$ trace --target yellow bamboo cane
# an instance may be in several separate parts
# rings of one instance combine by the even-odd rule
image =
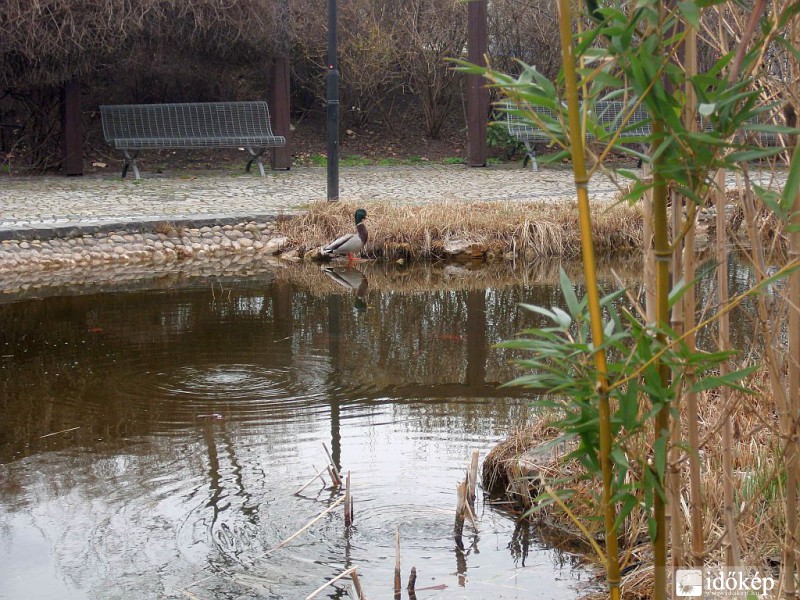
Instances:
[[[606,354],[602,347],[604,336],[591,224],[587,170],[585,165],[583,136],[581,126],[576,69],[572,37],[572,22],[569,0],[558,0],[560,14],[559,25],[565,78],[573,170],[577,196],[584,268],[595,364],[597,371],[596,391],[598,395],[600,436],[600,461],[603,483],[602,501],[604,514],[607,583],[611,600],[618,600],[620,596],[620,568],[616,527],[616,509],[611,500],[613,492],[613,474],[611,456],[612,440]]]

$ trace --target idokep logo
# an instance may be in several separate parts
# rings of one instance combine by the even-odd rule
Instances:
[[[699,569],[677,569],[675,575],[675,594],[679,597],[701,597],[703,594],[703,572]]]
[[[775,578],[768,576],[762,576],[758,570],[754,568],[730,569],[724,567],[717,569],[677,569],[674,574],[675,597],[684,597],[726,598],[755,597],[766,597],[775,589],[776,583]]]

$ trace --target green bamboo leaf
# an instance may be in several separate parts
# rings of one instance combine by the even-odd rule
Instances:
[[[697,108],[699,116],[707,117],[714,113],[716,109],[716,103],[699,103]]]
[[[576,318],[581,312],[580,306],[571,281],[563,268],[559,268],[559,277],[562,293],[568,308],[573,318]]]
[[[633,431],[638,425],[639,402],[638,393],[638,385],[631,381],[624,393],[620,398],[620,410],[622,419],[622,423],[626,430]]]
[[[635,507],[639,505],[639,499],[634,495],[628,492],[624,492],[617,501],[621,502],[618,514],[615,523],[614,530],[619,531],[624,521],[631,513]]]
[[[743,369],[717,376],[706,377],[697,381],[691,386],[690,391],[696,393],[719,387],[727,387],[750,393],[753,391],[737,383],[751,374],[760,367],[757,365],[753,365]]]
[[[559,325],[565,330],[569,329],[572,323],[572,319],[568,313],[561,309],[557,307],[553,307],[553,312],[558,320]]]
[[[614,463],[619,467],[625,470],[625,471],[629,470],[629,464],[628,459],[623,449],[619,446],[614,446],[611,450],[611,458]]]
[[[790,165],[786,182],[784,185],[781,203],[782,206],[788,213],[794,203],[794,199],[800,189],[800,151],[795,147]]]
[[[524,309],[544,316],[556,323],[558,323],[558,320],[555,314],[551,311],[539,306],[524,303],[519,306]]]
[[[685,20],[695,29],[699,29],[700,25],[700,12],[697,5],[694,1],[689,0],[679,3],[679,9]]]

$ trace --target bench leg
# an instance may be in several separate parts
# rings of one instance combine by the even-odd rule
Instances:
[[[265,172],[262,160],[262,156],[265,150],[266,149],[261,148],[258,152],[254,151],[252,147],[247,147],[247,150],[250,155],[250,159],[246,166],[246,172],[250,172],[251,165],[254,161],[257,162],[261,176],[265,178]]]
[[[123,167],[121,177],[125,178],[129,168],[132,168],[135,176],[136,181],[140,179],[140,174],[136,162],[136,158],[139,152],[135,151],[131,154],[128,150],[123,150],[125,161]]]
[[[523,161],[523,169],[530,160],[532,169],[534,171],[538,171],[538,165],[536,159],[535,147],[534,143],[525,140],[526,155]]]

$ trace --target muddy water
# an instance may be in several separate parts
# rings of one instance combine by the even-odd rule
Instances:
[[[356,565],[369,599],[392,598],[395,530],[401,528],[403,581],[416,566],[418,598],[571,598],[590,578],[576,557],[547,545],[537,528],[521,524],[478,495],[478,533],[467,525],[461,547],[453,537],[454,492],[474,447],[482,456],[527,416],[527,396],[496,387],[515,374],[509,355],[491,346],[531,324],[518,303],[555,303],[554,271],[504,270],[502,274],[454,267],[399,270],[366,265],[360,273],[338,272],[338,280],[314,267],[223,274],[110,286],[32,290],[5,294],[0,306],[0,599],[165,598],[255,598],[300,599],[349,566]],[[297,496],[295,492],[327,463],[324,445],[353,482],[355,524],[347,530],[338,507],[280,550],[273,548],[331,505],[338,493],[316,481]],[[336,584],[319,597],[345,598],[347,584]]]

